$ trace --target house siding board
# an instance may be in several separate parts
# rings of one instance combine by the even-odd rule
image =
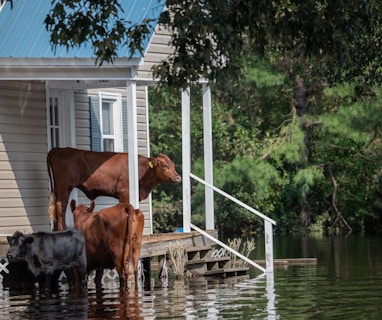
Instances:
[[[97,96],[92,96],[89,98],[90,104],[90,114],[91,122],[90,120],[91,136],[91,140],[92,142],[91,149],[97,151],[101,150],[101,137],[100,120],[100,116],[99,107],[100,109],[99,101],[99,97]]]
[[[138,68],[138,78],[149,79],[153,79],[152,67],[164,60],[168,60],[169,55],[170,55],[174,52],[169,45],[171,38],[171,32],[160,26],[157,26],[156,31],[153,36],[145,55],[144,59],[145,63]]]
[[[12,234],[15,230],[26,231],[50,231],[50,221],[47,212],[48,192],[48,177],[46,167],[47,142],[45,84],[40,81],[0,81],[0,207],[0,234]]]
[[[90,114],[90,110],[89,97],[86,90],[82,90],[74,92],[75,114],[75,127],[76,147],[80,149],[87,150],[91,150],[91,133]]]
[[[28,143],[28,144],[32,143],[36,143],[36,141],[41,141],[46,138],[46,132],[44,133],[39,133],[33,132],[30,134],[22,134],[17,130],[10,130],[6,131],[6,129],[13,125],[11,124],[7,125],[2,125],[0,130],[4,132],[0,135],[0,143],[4,143],[9,141],[9,139],[12,139],[12,143]],[[18,128],[14,128],[12,129],[16,129]]]

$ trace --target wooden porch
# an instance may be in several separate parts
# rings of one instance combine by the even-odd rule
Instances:
[[[150,272],[152,268],[162,269],[163,265],[169,258],[169,246],[173,245],[181,247],[185,252],[186,261],[184,261],[184,271],[191,276],[212,276],[225,278],[231,276],[245,275],[250,268],[244,267],[231,266],[231,260],[229,256],[220,256],[216,255],[215,243],[206,237],[195,231],[184,233],[167,233],[144,236],[143,239],[141,254],[145,271]],[[217,238],[217,230],[208,230],[207,233]]]

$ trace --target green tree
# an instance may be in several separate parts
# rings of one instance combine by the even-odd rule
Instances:
[[[232,195],[275,219],[278,224],[276,230],[280,232],[301,231],[301,210],[309,211],[308,221],[321,229],[347,229],[346,223],[354,230],[379,230],[381,223],[381,146],[380,117],[381,93],[377,88],[372,88],[360,98],[353,83],[317,91],[309,100],[309,114],[305,115],[303,128],[294,108],[294,97],[290,79],[263,60],[251,55],[247,57],[245,76],[239,80],[213,85],[213,136],[215,185]],[[174,157],[181,155],[180,118],[180,100],[178,91],[169,92],[162,88],[152,88],[150,92],[151,112],[155,114],[150,123],[152,149],[174,151]],[[251,231],[262,231],[263,225],[256,217],[217,194],[215,200],[216,225],[224,235],[242,234]],[[192,111],[192,172],[202,177],[204,172],[203,161],[200,88],[192,88]],[[165,228],[169,225],[176,227],[181,224],[180,216],[182,211],[180,190],[168,189],[164,194],[158,185],[158,201],[154,206],[154,219],[158,219],[158,231],[165,214],[168,218]],[[204,226],[204,187],[193,183],[192,202],[194,223]],[[172,210],[165,207],[169,200]]]
[[[270,47],[282,57],[287,57],[286,64],[290,61],[307,61],[314,67],[310,73],[320,72],[330,82],[346,79],[347,81],[363,77],[371,81],[380,79],[381,49],[379,45],[381,36],[381,2],[376,0],[365,1],[359,0],[345,2],[341,0],[325,1],[308,0],[246,1],[208,0],[203,1],[183,0],[166,0],[166,8],[160,16],[159,22],[175,32],[171,42],[175,54],[155,68],[156,75],[164,82],[173,86],[187,86],[189,82],[203,77],[210,80],[216,80],[236,77],[240,75],[244,65],[241,57],[250,48],[251,52],[263,54]],[[151,19],[147,19],[140,24],[125,20],[118,0],[108,1],[84,0],[62,1],[54,0],[46,19],[46,27],[51,33],[51,41],[53,45],[76,46],[87,41],[91,41],[99,62],[112,61],[117,55],[117,46],[126,45],[134,52],[142,50],[141,44],[150,31]]]

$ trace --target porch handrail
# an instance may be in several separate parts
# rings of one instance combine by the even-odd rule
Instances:
[[[214,237],[191,223],[190,225],[192,229],[193,229],[214,242],[220,246],[234,254],[249,264],[250,264],[265,273],[266,269],[261,266],[247,257],[238,252]]]
[[[207,187],[222,195],[246,209],[255,214],[264,220],[265,238],[266,269],[265,269],[254,262],[250,260],[236,251],[222,243],[226,249],[232,252],[244,260],[264,272],[273,272],[273,231],[272,225],[276,225],[276,222],[272,219],[263,214],[237,199],[200,178],[190,172],[189,174],[191,178],[201,183]],[[192,224],[189,225],[198,232],[203,231]],[[210,235],[206,236],[216,242],[221,242]],[[207,235],[203,233],[203,235]],[[242,258],[245,257],[246,259]]]
[[[258,216],[276,226],[276,222],[272,219],[263,214],[244,203],[212,185],[196,176],[194,174],[190,173],[190,177],[210,188],[217,192],[246,209],[250,211]]]

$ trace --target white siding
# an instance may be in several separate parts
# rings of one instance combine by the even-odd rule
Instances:
[[[169,45],[171,38],[171,33],[163,27],[158,26],[154,35],[151,41],[147,51],[144,57],[144,64],[138,68],[138,79],[153,79],[152,71],[152,67],[156,64],[160,63],[162,61],[168,60],[169,55],[173,53],[173,49]]]
[[[11,234],[17,230],[24,232],[50,231],[50,221],[47,209],[49,190],[49,185],[46,165],[47,145],[45,86],[44,82],[38,81],[0,81],[0,234]]]
[[[90,120],[89,97],[86,90],[81,91],[74,92],[75,114],[75,130],[76,144],[76,148],[86,150],[91,150],[91,137]]]

